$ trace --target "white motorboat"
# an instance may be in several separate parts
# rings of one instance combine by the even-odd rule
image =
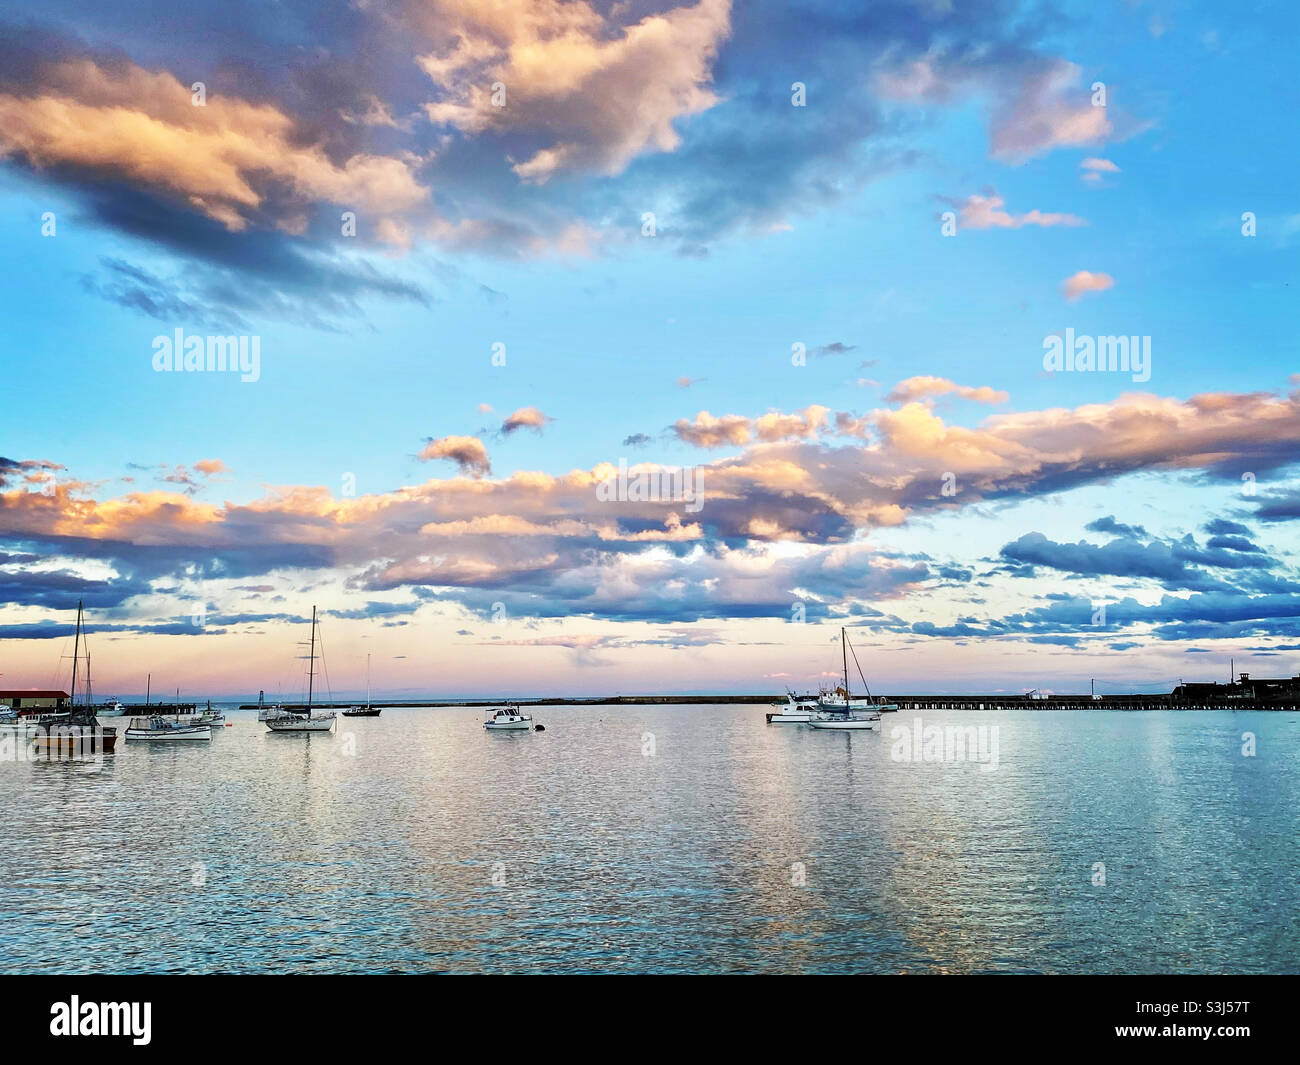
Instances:
[[[121,717],[125,715],[127,707],[119,701],[109,702],[97,709],[97,716],[102,717]]]
[[[766,714],[766,719],[769,724],[796,723],[807,723],[817,710],[817,696],[797,696],[788,691],[785,700],[771,703],[771,711]]]
[[[533,723],[531,715],[525,714],[515,704],[507,704],[503,707],[496,709],[493,714],[484,724],[485,729],[491,731],[527,731],[532,729]]]
[[[316,652],[317,609],[313,606],[308,672],[308,687],[307,704],[305,710],[294,710],[278,708],[264,716],[259,712],[259,718],[266,726],[269,731],[280,734],[332,733],[337,715],[332,712],[312,714]]]
[[[211,729],[207,724],[187,723],[169,720],[161,715],[154,715],[148,719],[147,725],[140,726],[133,723],[125,732],[126,740],[164,741],[168,742],[185,741],[209,741],[211,737]]]

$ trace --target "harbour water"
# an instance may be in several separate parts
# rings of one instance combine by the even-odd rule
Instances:
[[[485,734],[478,709],[390,709],[377,719],[340,720],[334,736],[272,736],[246,711],[209,744],[126,747],[95,765],[0,763],[0,952],[6,972],[462,972],[1275,973],[1300,971],[1300,715],[1258,712],[937,712],[886,714],[881,733],[832,733],[764,724],[762,706],[538,707],[545,733]],[[926,725],[996,726],[997,766],[902,759],[898,728],[910,733],[916,717]]]

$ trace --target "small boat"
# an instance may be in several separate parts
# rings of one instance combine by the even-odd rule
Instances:
[[[125,715],[127,707],[119,701],[114,701],[100,706],[97,711],[97,715],[101,717],[121,717]]]
[[[291,710],[278,707],[264,717],[259,712],[259,717],[270,732],[288,734],[327,733],[333,731],[336,715],[332,712],[312,715],[312,702],[314,691],[314,665],[316,658],[316,640],[317,610],[313,605],[308,673],[308,696],[305,710]]]
[[[211,727],[205,724],[171,721],[160,715],[154,715],[149,718],[147,726],[130,726],[125,733],[126,740],[169,741],[207,741],[211,739]]]
[[[812,728],[821,730],[866,731],[877,729],[881,718],[878,709],[879,701],[872,697],[868,687],[866,698],[855,698],[850,695],[847,665],[847,659],[850,647],[846,628],[841,628],[843,668],[843,685],[831,691],[823,690],[817,699],[817,711],[811,715],[807,723]],[[855,663],[865,688],[867,686],[854,652]]]
[[[817,710],[817,696],[796,696],[791,692],[787,692],[786,700],[771,703],[771,711],[766,714],[768,724],[797,723],[807,723]]]
[[[32,724],[36,733],[30,740],[33,750],[76,758],[83,755],[112,752],[116,747],[117,729],[99,725],[91,691],[89,646],[86,646],[85,704],[78,706],[76,700],[76,682],[83,638],[83,603],[79,600],[74,643],[74,650],[70,691],[70,709],[66,712],[22,717],[25,732]]]
[[[18,714],[12,707],[6,704],[0,704],[0,723],[15,722],[18,720]]]
[[[206,709],[199,714],[195,723],[207,725],[212,729],[214,734],[225,728],[225,715],[219,711],[214,711],[211,706],[210,700],[207,701]]]
[[[342,712],[344,717],[380,717],[381,708],[371,706],[370,687],[370,665],[371,655],[367,654],[367,698],[365,706],[353,705]]]
[[[530,731],[533,723],[531,715],[525,714],[514,704],[507,704],[503,707],[497,708],[484,724],[485,729],[491,731]]]

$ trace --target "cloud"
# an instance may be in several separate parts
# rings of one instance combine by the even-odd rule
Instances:
[[[693,420],[678,419],[672,427],[679,440],[696,447],[707,448],[744,445],[756,440],[763,443],[802,439],[813,439],[827,425],[829,408],[814,404],[799,412],[787,413],[772,411],[755,418],[738,415],[725,415],[718,418],[705,411],[700,411]]]
[[[1096,145],[1131,135],[1140,127],[1124,119],[1124,131],[1117,131],[1107,106],[1093,106],[1091,89],[1083,85],[1081,68],[1065,59],[1043,56],[1024,49],[1007,48],[985,52],[963,51],[959,46],[947,51],[937,51],[880,69],[875,78],[876,87],[886,98],[917,104],[954,104],[974,94],[990,101],[990,155],[1002,161],[1016,165],[1057,148]]]
[[[490,475],[490,462],[485,446],[477,437],[452,435],[429,441],[418,456],[421,461],[428,461],[436,459],[448,459],[458,464],[461,473],[477,478]]]
[[[749,438],[739,453],[699,465],[703,510],[688,514],[680,503],[649,501],[602,502],[597,489],[619,470],[607,463],[558,475],[526,470],[493,480],[483,443],[473,436],[431,440],[420,458],[454,460],[464,475],[343,499],[323,487],[287,485],[247,504],[209,504],[182,492],[138,491],[100,499],[91,487],[66,476],[47,488],[25,482],[17,468],[38,476],[43,460],[0,463],[10,481],[0,495],[0,549],[50,555],[62,571],[93,562],[114,595],[146,590],[160,578],[241,580],[293,569],[328,572],[359,590],[421,589],[479,611],[510,599],[512,615],[567,616],[578,611],[611,618],[674,616],[787,616],[793,591],[822,589],[827,604],[856,595],[900,595],[921,584],[955,578],[947,564],[882,557],[865,540],[872,530],[980,502],[1045,496],[1143,471],[1186,471],[1236,484],[1240,467],[1262,473],[1294,464],[1300,441],[1300,395],[1214,393],[1183,400],[1131,393],[1108,403],[994,415],[975,427],[948,425],[921,401],[875,410],[855,419],[856,435],[834,445],[809,433],[827,408],[811,407],[787,427],[775,411],[770,432],[797,436],[765,443],[757,436],[760,418],[738,418]],[[1154,549],[1022,543],[1010,565],[1076,565],[1081,572],[1121,568],[1202,589],[1234,582],[1267,595],[1286,585],[1269,556],[1230,545],[1201,545],[1186,537]],[[944,495],[945,474],[956,475],[958,495]],[[648,463],[629,472],[661,469]]]
[[[230,472],[229,469],[223,461],[216,459],[199,460],[194,465],[195,470],[207,476]]]
[[[710,109],[719,99],[710,88],[711,66],[730,26],[730,0],[704,0],[624,24],[612,12],[606,15],[582,0],[507,0],[487,6],[472,0],[449,0],[442,4],[408,8],[416,24],[436,46],[417,61],[441,94],[424,108],[431,122],[471,133],[526,130],[540,145],[512,168],[525,182],[544,183],[560,173],[590,171],[607,175],[619,174],[641,153],[673,151],[681,142],[674,121]]]
[[[885,397],[885,401],[891,403],[908,403],[934,396],[952,394],[978,403],[995,404],[1006,402],[1010,397],[1007,392],[986,386],[977,387],[963,386],[941,377],[924,375],[909,378],[901,382]]]
[[[215,95],[202,106],[193,105],[191,90],[167,72],[150,72],[129,63],[100,65],[88,57],[51,63],[40,71],[40,83],[27,92],[0,92],[0,154],[17,157],[34,170],[58,169],[119,178],[182,202],[232,231],[243,231],[258,212],[270,207],[280,223],[291,220],[294,206],[322,201],[370,211],[381,217],[420,205],[428,196],[405,160],[359,153],[336,163],[320,144],[311,144],[290,116],[268,104],[254,104],[229,95]]]
[[[644,433],[636,433],[625,437],[621,444],[626,447],[644,447],[648,445],[652,442],[652,438],[648,435]]]
[[[501,426],[501,433],[509,435],[522,428],[528,428],[540,434],[545,425],[553,420],[535,407],[527,406],[516,410],[505,419]]]
[[[1051,227],[1056,226],[1082,226],[1088,223],[1082,218],[1068,213],[1045,213],[1035,209],[1019,215],[1013,215],[1004,210],[1005,201],[994,193],[987,196],[972,195],[963,200],[944,200],[959,209],[959,229],[1021,228],[1025,226]]]
[[[1080,270],[1062,282],[1062,288],[1067,300],[1072,302],[1077,300],[1087,293],[1106,291],[1114,286],[1114,280],[1110,275],[1105,273]]]

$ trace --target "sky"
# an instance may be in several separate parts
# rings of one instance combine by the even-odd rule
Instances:
[[[158,0],[50,0],[38,7],[0,3],[0,255],[4,374],[0,438],[0,688],[67,686],[77,601],[85,603],[96,696],[174,691],[197,698],[302,693],[311,607],[319,610],[329,694],[351,698],[366,682],[390,698],[762,692],[813,688],[836,677],[845,625],[873,691],[895,692],[1166,691],[1180,681],[1299,674],[1300,342],[1294,5],[1155,2],[608,3],[550,0],[391,0],[178,6]]]

